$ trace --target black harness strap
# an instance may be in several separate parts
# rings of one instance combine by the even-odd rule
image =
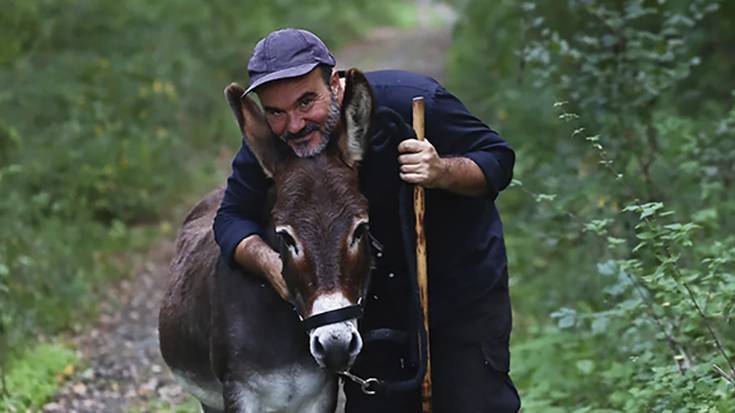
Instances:
[[[301,323],[302,327],[307,331],[326,325],[340,322],[355,318],[361,318],[363,313],[363,308],[361,304],[352,305],[329,311],[317,314],[302,320]]]

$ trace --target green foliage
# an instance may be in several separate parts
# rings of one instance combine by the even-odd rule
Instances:
[[[239,146],[239,135],[221,93],[230,81],[244,82],[246,58],[257,40],[271,30],[289,25],[314,29],[334,49],[372,25],[391,23],[397,13],[405,13],[405,5],[382,0],[344,3],[336,0],[295,2],[283,0],[252,2],[169,0],[151,2],[138,0],[122,2],[65,0],[12,1],[0,17],[0,234],[0,377],[10,354],[35,334],[52,334],[69,326],[75,318],[95,307],[99,285],[134,270],[131,254],[145,250],[150,240],[167,232],[151,224],[177,216],[176,205],[189,205],[185,200],[223,182],[219,168]]]
[[[722,85],[733,90],[733,78],[722,71],[731,66],[732,54],[720,54],[720,42],[735,37],[724,23],[735,16],[732,4],[714,1],[572,0],[560,2],[468,2],[463,14],[464,24],[455,34],[451,81],[461,94],[467,90],[471,105],[503,133],[518,150],[515,185],[502,196],[516,315],[513,374],[529,411],[628,412],[730,412],[735,391],[735,346],[734,321],[735,242],[732,215],[735,204],[735,128],[731,93],[704,93],[714,80],[701,78],[703,74],[721,74]]]
[[[67,376],[69,371],[73,371],[73,366],[78,361],[75,353],[63,345],[48,343],[38,345],[18,355],[14,362],[10,364],[6,379],[7,390],[0,394],[0,407],[3,407],[3,411],[21,411],[42,405],[54,392],[58,384]]]

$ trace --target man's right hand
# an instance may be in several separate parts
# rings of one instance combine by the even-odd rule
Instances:
[[[272,286],[284,301],[289,301],[289,292],[282,274],[282,262],[279,255],[274,251],[276,262],[272,269],[267,273],[266,277]]]
[[[282,275],[282,262],[278,253],[267,244],[263,240],[259,235],[254,234],[243,239],[237,246],[235,250],[235,261],[246,270],[263,275],[283,300],[289,301],[289,293],[284,279]]]

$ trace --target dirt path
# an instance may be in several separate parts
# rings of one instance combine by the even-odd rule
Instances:
[[[82,366],[68,383],[61,388],[54,400],[44,406],[44,412],[122,412],[135,411],[135,406],[143,406],[150,400],[162,400],[169,404],[178,404],[187,397],[171,381],[158,351],[157,334],[157,323],[158,305],[162,296],[167,266],[172,254],[173,240],[165,240],[160,242],[149,251],[147,262],[131,280],[124,281],[107,294],[100,318],[96,326],[71,340],[82,356]]]
[[[93,328],[71,339],[82,357],[82,366],[60,390],[54,399],[43,407],[44,412],[115,413],[154,412],[162,411],[197,412],[197,405],[173,382],[159,354],[157,339],[157,322],[158,306],[162,296],[168,263],[172,255],[173,239],[160,242],[150,250],[147,262],[132,279],[123,282],[112,290],[103,306],[100,318]],[[426,12],[434,17],[424,17],[424,23],[413,29],[380,28],[373,31],[366,39],[352,44],[337,53],[338,66],[342,68],[357,67],[366,70],[385,68],[399,68],[425,73],[440,80],[443,76],[443,59],[450,40],[449,23],[453,17],[449,9],[433,6]]]

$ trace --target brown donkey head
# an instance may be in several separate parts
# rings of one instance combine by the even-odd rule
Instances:
[[[368,231],[368,206],[366,198],[359,192],[357,166],[366,148],[374,104],[370,86],[362,73],[352,68],[346,75],[346,85],[339,121],[330,136],[326,148],[318,155],[307,158],[298,158],[288,146],[271,132],[259,107],[249,97],[242,97],[242,88],[235,84],[229,85],[225,92],[248,144],[267,176],[273,178],[276,197],[271,214],[272,225],[279,237],[283,271],[294,305],[301,316],[305,318],[358,303],[365,290],[372,263]],[[309,332],[311,353],[319,364],[334,370],[344,370],[350,366],[361,349],[362,341],[356,329],[356,320],[352,319],[315,328]]]

